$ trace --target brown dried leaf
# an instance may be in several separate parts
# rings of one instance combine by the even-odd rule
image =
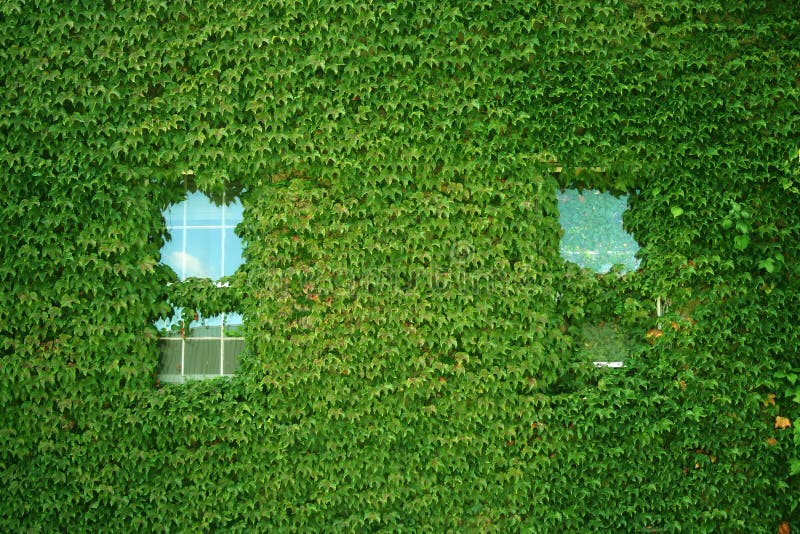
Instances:
[[[779,416],[776,416],[775,421],[774,428],[778,429],[782,429],[791,427],[791,422],[788,418]]]
[[[653,344],[655,340],[663,335],[663,331],[657,328],[653,328],[649,330],[648,330],[646,334],[646,337],[651,344]]]

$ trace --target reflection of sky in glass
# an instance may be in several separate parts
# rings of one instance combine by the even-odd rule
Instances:
[[[184,278],[195,277],[217,279],[221,276],[222,260],[221,244],[222,239],[220,229],[206,229],[188,228],[185,233],[186,237],[185,250],[183,258]]]
[[[187,198],[184,202],[186,206],[185,224],[191,226],[219,226],[223,223],[222,214],[222,206],[218,206],[211,202],[209,198],[198,192],[187,194]]]
[[[200,318],[200,322],[196,321],[192,323],[192,327],[203,325],[204,326],[220,326],[224,323],[226,326],[239,325],[243,325],[243,320],[241,314],[237,313],[228,313],[206,318]]]
[[[177,273],[180,278],[184,278],[183,273],[183,268],[184,232],[180,230],[170,230],[171,240],[166,242],[161,250],[161,254],[162,262],[171,267]]]
[[[243,220],[243,207],[240,201],[237,199],[236,201],[226,206],[225,205],[224,218],[224,226],[235,226]]]
[[[177,227],[183,225],[184,209],[184,202],[172,205],[164,211],[164,215],[166,222],[168,228],[172,228]]]
[[[242,251],[242,244],[240,238],[235,235],[233,228],[226,228],[224,231],[224,252],[223,256],[224,262],[222,274],[224,276],[233,275],[238,267],[243,263]]]
[[[196,192],[187,195],[187,200],[169,207],[164,213],[170,238],[161,249],[162,262],[174,269],[181,281],[191,277],[216,279],[233,274],[243,262],[241,240],[234,232],[234,228],[243,218],[243,208],[238,200],[227,205],[217,206],[201,193]],[[238,355],[244,348],[244,342],[241,338],[243,318],[239,313],[222,314],[211,317],[199,317],[190,323],[185,331],[181,330],[181,308],[176,308],[173,316],[155,323],[161,334],[161,361],[159,375],[161,379],[172,382],[182,382],[187,377],[197,378],[232,374],[238,366]]]
[[[238,199],[228,205],[217,206],[201,193],[195,192],[187,195],[187,200],[169,207],[164,213],[171,239],[162,247],[162,261],[174,269],[181,280],[191,277],[198,277],[215,279],[233,274],[242,263],[242,243],[232,230],[243,218],[243,207]]]
[[[627,207],[627,196],[617,198],[609,194],[585,189],[582,194],[573,189],[569,189],[557,194],[561,225],[564,230],[560,248],[562,257],[583,267],[602,273],[608,272],[614,264],[622,264],[625,271],[635,270],[639,263],[634,256],[639,247],[631,235],[624,232],[622,224],[622,215]]]

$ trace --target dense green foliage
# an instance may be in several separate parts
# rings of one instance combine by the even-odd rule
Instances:
[[[784,522],[799,527],[800,267],[797,244],[800,237],[800,13],[794,0],[387,2],[45,2],[16,1],[0,7],[0,211],[0,283],[0,530],[470,531],[773,532]],[[158,262],[165,231],[162,209],[183,197],[186,182],[216,198],[241,193],[246,263],[220,293],[206,280],[181,284]],[[247,349],[235,378],[161,387],[157,382],[156,318],[170,314],[170,302],[211,313],[234,308],[245,312]],[[632,274],[595,276],[559,258],[558,188],[587,187],[630,195],[624,223],[640,244],[641,268]],[[584,335],[597,325],[610,325],[633,344],[623,369],[594,369],[583,355]],[[669,306],[661,318],[654,313],[658,296]]]

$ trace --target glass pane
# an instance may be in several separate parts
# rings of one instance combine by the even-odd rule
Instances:
[[[239,356],[245,347],[245,342],[242,340],[226,340],[225,342],[224,362],[224,366],[223,370],[224,374],[233,374],[238,370],[239,364]]]
[[[222,207],[216,205],[206,196],[198,191],[187,195],[186,204],[186,226],[222,226]]]
[[[209,317],[200,316],[200,321],[192,326],[213,327],[217,327],[216,333],[217,332],[216,336],[220,336],[222,321],[222,314],[217,314],[217,315]]]
[[[579,344],[578,349],[580,354],[587,360],[608,362],[624,360],[632,343],[616,324],[610,323],[581,325],[578,338]]]
[[[181,375],[181,340],[165,340],[161,339],[158,343],[160,354],[160,360],[157,372],[160,375]]]
[[[225,325],[228,326],[243,325],[244,322],[243,317],[240,313],[233,312],[231,313],[225,314]]]
[[[161,262],[172,268],[181,280],[185,278],[183,269],[184,261],[183,247],[184,233],[182,229],[171,231],[171,240],[166,242],[161,250]]]
[[[220,368],[221,342],[217,340],[195,340],[187,338],[184,358],[185,362],[185,375],[220,375]]]
[[[201,318],[201,322],[196,325],[198,326],[221,326],[224,322],[226,326],[233,324],[241,324],[241,315],[237,313],[231,313],[227,314],[219,314],[214,316]]]
[[[581,192],[571,189],[558,194],[560,222],[564,230],[560,249],[562,257],[581,266],[602,273],[609,271],[614,264],[622,264],[625,270],[635,270],[638,266],[638,261],[634,256],[639,247],[631,235],[625,232],[622,225],[622,215],[627,207],[627,197],[616,198],[612,195],[589,190]]]
[[[235,226],[243,221],[243,206],[238,198],[224,207],[224,220],[223,224],[226,226]]]
[[[221,337],[222,331],[222,327],[219,325],[211,325],[205,324],[192,328],[191,331],[190,336],[195,338],[202,337],[213,337],[217,338]]]
[[[172,337],[176,336],[180,336],[180,315],[183,308],[176,308],[175,313],[172,317],[165,319],[161,319],[155,322],[155,326],[158,330],[160,336],[168,336]]]
[[[237,268],[243,263],[242,252],[242,244],[240,238],[234,233],[233,229],[225,229],[224,271],[223,276],[228,276],[234,274]]]
[[[225,314],[225,322],[224,335],[227,337],[243,337],[243,319],[242,314],[236,313]]]
[[[185,253],[183,257],[185,278],[192,277],[199,277],[215,279],[221,277],[221,266],[222,238],[220,229],[188,229],[186,233],[186,244]]]
[[[177,204],[173,204],[164,211],[164,215],[166,223],[168,229],[184,225],[184,203],[182,202]]]

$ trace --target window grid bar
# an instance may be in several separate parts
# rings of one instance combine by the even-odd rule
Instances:
[[[220,353],[219,366],[220,364],[219,371],[220,375],[224,375],[224,363],[225,341],[224,331],[225,317],[225,313],[222,313],[222,325],[220,333],[221,334],[220,339]]]
[[[220,253],[221,259],[221,276],[225,277],[225,230],[224,226],[220,228],[221,236],[221,249]],[[221,220],[224,225],[225,217],[226,213],[225,196],[223,192],[223,202],[221,208]],[[222,318],[223,326],[224,324],[225,314],[223,313]]]
[[[186,339],[191,340],[199,340],[197,341],[206,340],[222,340],[222,337],[192,337],[185,338],[177,337],[160,337],[159,340],[168,341],[182,341]],[[227,340],[244,340],[244,337],[225,336],[224,339]]]
[[[187,258],[186,249],[188,236],[187,233],[186,224],[188,216],[188,202],[184,202],[183,209],[183,214],[182,245],[181,268],[181,280],[185,280],[186,276],[186,256]],[[182,368],[181,372],[183,373],[183,361],[182,364]]]
[[[185,373],[185,343],[182,339],[181,346],[181,367],[180,371],[181,375],[181,381],[185,380],[184,379]]]
[[[217,229],[221,228],[228,229],[234,229],[236,225],[189,225],[184,224],[178,225],[167,226],[167,229]]]
[[[224,351],[225,353],[224,329],[226,314],[222,312],[221,316],[220,345],[219,370],[220,375],[224,375]],[[221,269],[220,273],[224,278],[225,274],[225,233],[226,233],[224,228],[220,228],[221,238],[221,249],[220,253],[221,261]],[[225,218],[225,212],[226,208],[224,191],[223,194],[223,200],[221,208],[221,221],[224,226]]]

